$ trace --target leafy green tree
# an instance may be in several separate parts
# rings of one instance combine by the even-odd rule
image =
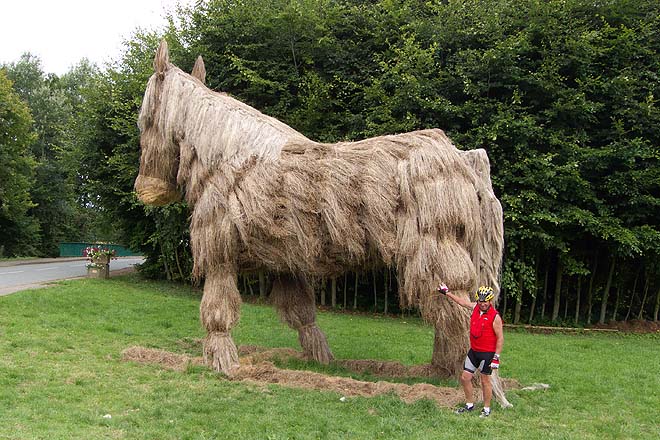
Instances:
[[[82,64],[79,70],[71,73],[78,75],[79,79],[64,77],[82,85],[76,89],[81,93],[74,119],[76,126],[75,135],[71,137],[71,152],[68,161],[77,164],[76,187],[80,203],[95,213],[96,226],[95,233],[107,239],[127,245],[133,249],[142,251],[148,261],[143,271],[152,276],[166,276],[171,279],[190,280],[191,259],[188,247],[187,210],[183,203],[161,208],[147,208],[138,201],[132,188],[138,171],[140,154],[137,117],[146,82],[153,72],[152,62],[154,51],[160,39],[155,34],[139,33],[126,44],[123,58],[104,72],[98,72]]]
[[[32,154],[36,161],[35,181],[30,191],[31,198],[34,204],[28,213],[38,220],[40,231],[39,243],[35,256],[57,256],[59,252],[59,243],[64,240],[75,239],[76,231],[73,227],[73,221],[75,217],[75,198],[69,180],[70,172],[61,161],[63,147],[65,143],[64,136],[71,114],[71,105],[60,87],[58,78],[53,75],[45,75],[41,68],[40,60],[28,53],[23,55],[18,62],[6,65],[7,74],[14,84],[14,89],[30,108],[34,121],[34,127],[37,135],[30,146]]]
[[[30,146],[35,138],[35,134],[32,129],[32,120],[29,109],[14,90],[11,82],[8,78],[4,69],[0,69],[0,256],[34,255],[38,244],[39,226],[35,219],[27,213],[34,205],[30,197],[30,190],[33,184],[35,162],[30,151]]]
[[[95,146],[100,136],[96,129],[97,124],[96,115],[93,110],[99,101],[103,101],[97,90],[101,81],[102,73],[97,66],[84,59],[59,78],[59,85],[71,107],[71,114],[64,136],[64,147],[62,151],[62,164],[69,172],[68,179],[76,198],[74,225],[77,232],[79,241],[99,242],[121,242],[121,237],[113,225],[114,221],[99,204],[96,186],[103,185],[90,185],[90,180],[95,177],[89,175],[88,163],[93,167],[93,160],[87,160],[90,152],[96,150]]]
[[[618,2],[595,3],[578,0],[564,2],[516,1],[495,1],[456,2],[436,5],[439,20],[438,45],[445,53],[441,67],[448,72],[441,95],[451,99],[458,126],[452,136],[467,148],[486,147],[492,160],[494,184],[503,201],[506,227],[507,256],[503,286],[516,292],[518,274],[531,273],[521,263],[516,249],[535,247],[550,254],[557,287],[564,275],[559,271],[584,252],[583,245],[592,251],[601,247],[610,262],[616,255],[632,260],[641,250],[634,228],[645,223],[657,231],[657,221],[645,216],[648,212],[657,213],[657,179],[651,179],[658,169],[658,162],[640,146],[657,149],[658,136],[652,127],[658,115],[650,97],[657,93],[657,81],[649,81],[657,70],[657,41],[649,36],[657,26],[658,2]],[[557,318],[561,290],[556,288],[552,318]],[[637,119],[643,120],[644,133],[616,127],[637,127]],[[633,184],[633,177],[643,170],[651,177]],[[625,185],[609,183],[615,178],[626,175]],[[640,190],[640,197],[622,197],[624,191],[634,196]],[[631,207],[631,200],[648,205]],[[620,122],[611,115],[623,115]],[[616,171],[621,168],[627,171],[622,175]]]
[[[225,91],[270,115],[279,118],[314,139],[329,142],[432,127],[443,128],[462,149],[485,148],[490,156],[494,188],[504,207],[506,252],[502,281],[503,290],[515,301],[513,316],[517,320],[531,298],[532,308],[553,304],[549,317],[558,322],[567,317],[568,305],[576,307],[570,321],[590,320],[598,302],[605,313],[611,303],[639,304],[640,309],[651,307],[641,294],[618,289],[631,269],[643,265],[640,285],[657,290],[659,282],[654,262],[658,253],[660,178],[658,89],[660,6],[656,0],[474,0],[421,2],[412,0],[267,0],[212,0],[176,12],[166,33],[174,63],[189,71],[198,53],[206,59],[207,81],[212,89]],[[187,258],[185,205],[177,205],[160,210],[146,210],[136,203],[131,191],[139,154],[135,121],[159,35],[135,34],[122,58],[89,89],[86,107],[89,149],[83,151],[81,174],[89,201],[122,223],[116,229],[145,249],[155,270],[176,279],[187,270],[175,257]],[[541,305],[534,299],[545,291]]]

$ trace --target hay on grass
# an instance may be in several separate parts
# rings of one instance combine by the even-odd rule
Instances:
[[[189,365],[205,365],[202,358],[178,354],[162,350],[134,346],[126,349],[121,354],[122,360],[136,362],[142,364],[156,364],[168,370],[181,371],[185,371]]]
[[[289,358],[303,359],[302,353],[291,349],[270,349],[254,346],[241,346],[239,350],[241,354],[241,365],[228,379],[234,381],[241,381],[263,385],[277,384],[288,387],[336,392],[348,397],[354,396],[369,397],[392,393],[398,396],[404,402],[409,403],[422,399],[428,399],[443,407],[453,407],[460,403],[464,397],[462,391],[455,388],[443,387],[425,383],[410,385],[381,380],[374,382],[363,381],[345,377],[330,376],[314,372],[282,369],[275,366],[273,360],[285,361]],[[202,358],[173,353],[161,350],[139,347],[132,347],[122,351],[122,360],[144,364],[158,365],[169,370],[184,371],[191,365],[204,365]],[[336,363],[356,373],[368,372],[382,378],[427,377],[416,373],[429,372],[428,366],[419,366],[407,367],[397,362],[386,362],[367,360],[343,360]],[[505,382],[506,388],[520,388],[520,384],[508,378]],[[480,401],[480,391],[475,389],[475,401]]]
[[[288,387],[336,392],[348,397],[354,396],[369,397],[392,393],[400,397],[402,401],[409,403],[422,399],[429,399],[435,402],[440,406],[451,407],[456,405],[462,400],[462,395],[458,390],[451,388],[439,387],[429,384],[421,384],[409,385],[383,381],[371,382],[356,380],[351,378],[330,376],[315,372],[279,369],[271,362],[263,359],[254,364],[253,359],[244,359],[240,368],[236,369],[228,379],[235,381],[240,381],[262,385],[276,384]],[[132,347],[122,352],[122,360],[146,364],[154,364],[170,370],[185,371],[190,364],[197,365],[203,364],[201,359],[142,347]],[[267,357],[282,352],[266,352]]]
[[[404,402],[411,403],[421,399],[430,399],[440,406],[451,407],[455,406],[463,399],[462,394],[457,389],[436,386],[423,383],[411,385],[382,381],[374,382],[362,381],[345,377],[329,376],[319,373],[303,371],[279,369],[269,362],[263,362],[259,364],[242,366],[232,379],[259,384],[278,384],[289,387],[337,392],[346,397],[370,397],[391,393],[396,395]]]

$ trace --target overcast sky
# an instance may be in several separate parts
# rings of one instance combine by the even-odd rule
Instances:
[[[29,52],[41,58],[43,70],[47,73],[64,74],[84,56],[101,67],[105,61],[117,59],[120,52],[122,39],[130,37],[132,31],[139,27],[145,29],[161,29],[166,23],[164,17],[165,11],[174,10],[176,3],[193,4],[194,0],[49,0],[5,0],[0,7],[0,63],[16,62],[23,52]]]

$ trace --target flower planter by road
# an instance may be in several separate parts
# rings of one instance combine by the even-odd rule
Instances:
[[[109,278],[109,264],[98,264],[94,263],[87,266],[87,274],[88,278],[100,278],[105,279]]]
[[[83,255],[89,258],[90,261],[87,265],[87,276],[90,278],[100,278],[105,279],[109,278],[109,274],[110,272],[109,267],[111,259],[115,257],[115,252],[114,250],[92,247],[88,247],[83,251]]]

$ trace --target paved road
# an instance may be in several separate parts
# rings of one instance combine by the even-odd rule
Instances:
[[[30,288],[41,287],[46,283],[52,281],[86,276],[86,264],[89,262],[85,259],[47,259],[39,260],[4,262],[0,268],[0,296]],[[111,273],[118,270],[130,268],[145,261],[140,257],[123,257],[111,261],[110,266]]]

